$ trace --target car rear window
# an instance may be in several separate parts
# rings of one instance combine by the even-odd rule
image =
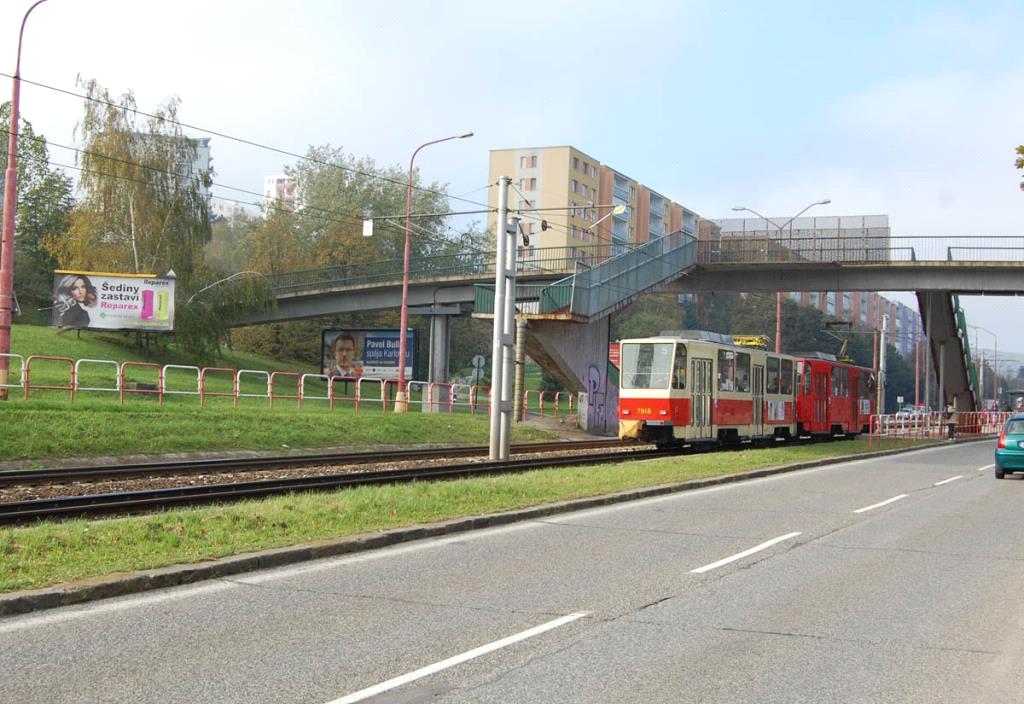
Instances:
[[[1005,429],[1005,434],[1012,435],[1024,434],[1024,420],[1011,420],[1007,422]]]

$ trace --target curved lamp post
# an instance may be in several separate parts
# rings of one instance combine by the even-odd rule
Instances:
[[[804,208],[785,223],[781,225],[750,208],[742,206],[736,206],[731,209],[734,211],[747,211],[761,218],[767,222],[778,228],[780,241],[781,241],[785,227],[791,224],[794,220],[812,207],[819,205],[825,205],[831,203],[831,199],[823,199],[813,202]],[[780,289],[776,296],[776,315],[775,348],[775,353],[781,353],[781,322],[782,300],[783,295]]]
[[[407,184],[407,198],[405,222],[405,241],[404,245],[401,311],[400,320],[398,385],[395,402],[395,412],[406,412],[408,407],[408,401],[405,386],[406,348],[407,340],[408,308],[408,291],[410,268],[410,239],[414,160],[419,152],[427,146],[451,140],[468,138],[474,136],[472,131],[465,133],[427,142],[416,148],[410,160]]]
[[[14,306],[13,294],[14,238],[15,218],[17,202],[17,152],[18,142],[20,83],[20,65],[22,41],[25,25],[29,15],[36,7],[47,0],[37,0],[26,12],[23,18],[19,34],[16,67],[13,79],[7,165],[5,175],[2,236],[0,243],[0,384],[4,385],[8,384],[10,343],[12,317]],[[0,386],[0,399],[7,399],[7,390],[5,386]]]

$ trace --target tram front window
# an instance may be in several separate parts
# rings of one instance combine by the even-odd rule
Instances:
[[[672,372],[672,364],[674,356],[673,343],[625,343],[621,345],[622,389],[664,389],[668,387]]]

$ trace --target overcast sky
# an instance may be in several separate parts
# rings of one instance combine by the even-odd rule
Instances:
[[[184,122],[293,152],[328,143],[382,164],[404,164],[421,142],[471,129],[477,136],[427,149],[416,159],[425,179],[450,183],[450,192],[484,200],[489,149],[572,144],[706,217],[727,217],[738,203],[771,215],[791,215],[813,200],[831,197],[833,204],[812,210],[819,215],[888,213],[894,235],[1024,234],[1024,197],[1012,150],[1024,140],[1024,61],[1019,40],[1024,2],[997,2],[630,2],[526,0],[515,3],[447,2],[249,1],[49,0],[34,10],[25,30],[22,78],[75,92],[76,77],[93,78],[115,94],[131,89],[144,111],[173,95],[182,99],[179,115]],[[264,175],[280,172],[289,160],[278,153],[214,137],[211,143],[218,182],[260,192]],[[22,115],[53,143],[71,144],[82,100],[26,84],[22,91]],[[970,322],[997,333],[1000,350],[1024,351],[1024,298],[963,298]],[[13,74],[19,24],[31,0],[0,2],[0,73]],[[51,146],[52,160],[73,165],[73,155]],[[980,347],[991,348],[993,335],[980,331]],[[10,95],[10,79],[1,78],[3,95]]]

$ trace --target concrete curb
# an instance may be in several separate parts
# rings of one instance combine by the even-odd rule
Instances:
[[[486,528],[613,504],[765,477],[833,464],[898,454],[923,449],[918,446],[809,461],[666,485],[636,489],[611,494],[566,501],[502,513],[453,519],[440,523],[396,529],[380,533],[349,537],[339,540],[274,549],[202,562],[103,577],[74,584],[0,595],[0,616],[20,614],[214,579],[265,569],[384,547],[411,541]],[[983,441],[991,438],[979,438],[960,442]]]

